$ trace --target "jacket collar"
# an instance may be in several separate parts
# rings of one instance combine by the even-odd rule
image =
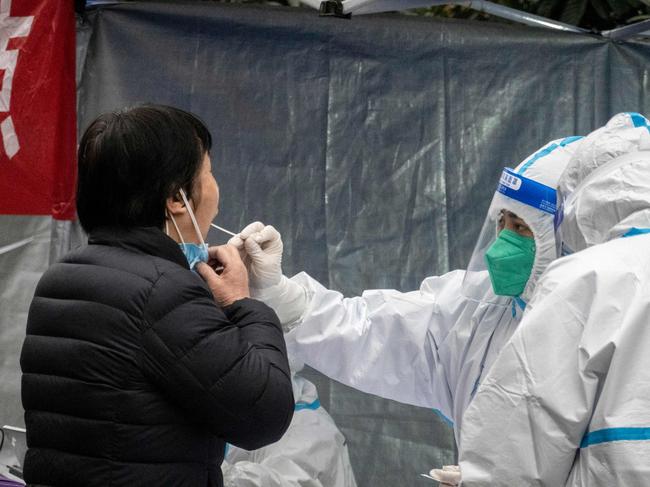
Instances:
[[[189,265],[185,256],[176,242],[159,229],[154,227],[100,227],[90,232],[88,241],[89,245],[104,245],[122,248],[137,252],[159,257],[168,260],[188,269]]]

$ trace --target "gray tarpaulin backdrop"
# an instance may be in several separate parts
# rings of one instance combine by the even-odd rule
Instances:
[[[218,224],[236,231],[255,219],[273,224],[282,232],[286,246],[284,269],[288,275],[305,269],[324,284],[350,295],[374,286],[413,290],[424,277],[466,265],[501,167],[515,164],[550,139],[589,132],[618,111],[648,111],[650,48],[644,43],[616,44],[602,39],[500,24],[392,16],[344,19],[320,18],[312,10],[170,2],[115,6],[92,12],[80,30],[81,67],[79,122],[82,128],[101,112],[145,101],[172,104],[195,112],[205,119],[214,135],[213,166],[223,194]],[[428,485],[417,474],[454,460],[452,431],[432,412],[361,394],[309,372],[319,387],[323,403],[346,435],[359,486]],[[0,246],[33,236],[34,242],[0,256],[0,423],[21,423],[18,360],[28,304],[50,249],[56,254],[78,236],[75,226],[56,224],[44,218],[1,217]],[[220,234],[209,236],[212,243],[226,241]]]

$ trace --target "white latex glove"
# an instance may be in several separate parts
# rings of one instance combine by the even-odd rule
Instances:
[[[249,284],[251,297],[262,301],[273,309],[279,317],[284,331],[288,332],[299,323],[306,310],[310,300],[307,290],[302,286],[284,276],[281,267],[283,247],[280,233],[272,226],[266,226],[260,222],[254,222],[245,227],[238,235],[230,239],[229,243],[237,248],[240,252],[249,272]]]
[[[283,249],[283,245],[280,233],[272,226],[266,226],[260,222],[254,222],[245,227],[237,236],[231,238],[228,243],[234,246],[244,254],[243,259],[249,271],[249,287],[257,289],[264,289],[278,284],[282,277],[281,265]]]
[[[461,474],[459,466],[455,465],[442,466],[444,467],[441,469],[432,469],[429,473],[431,478],[440,482],[439,487],[452,487],[459,486],[461,481]]]

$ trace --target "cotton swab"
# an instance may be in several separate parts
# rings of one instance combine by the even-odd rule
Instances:
[[[238,235],[234,233],[213,223],[210,223],[211,226],[223,232],[232,236],[236,236]]]

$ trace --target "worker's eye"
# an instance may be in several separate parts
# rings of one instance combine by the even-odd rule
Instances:
[[[530,230],[528,226],[524,224],[517,224],[516,227],[515,226],[517,232],[520,233],[525,234],[523,233],[528,233]]]

